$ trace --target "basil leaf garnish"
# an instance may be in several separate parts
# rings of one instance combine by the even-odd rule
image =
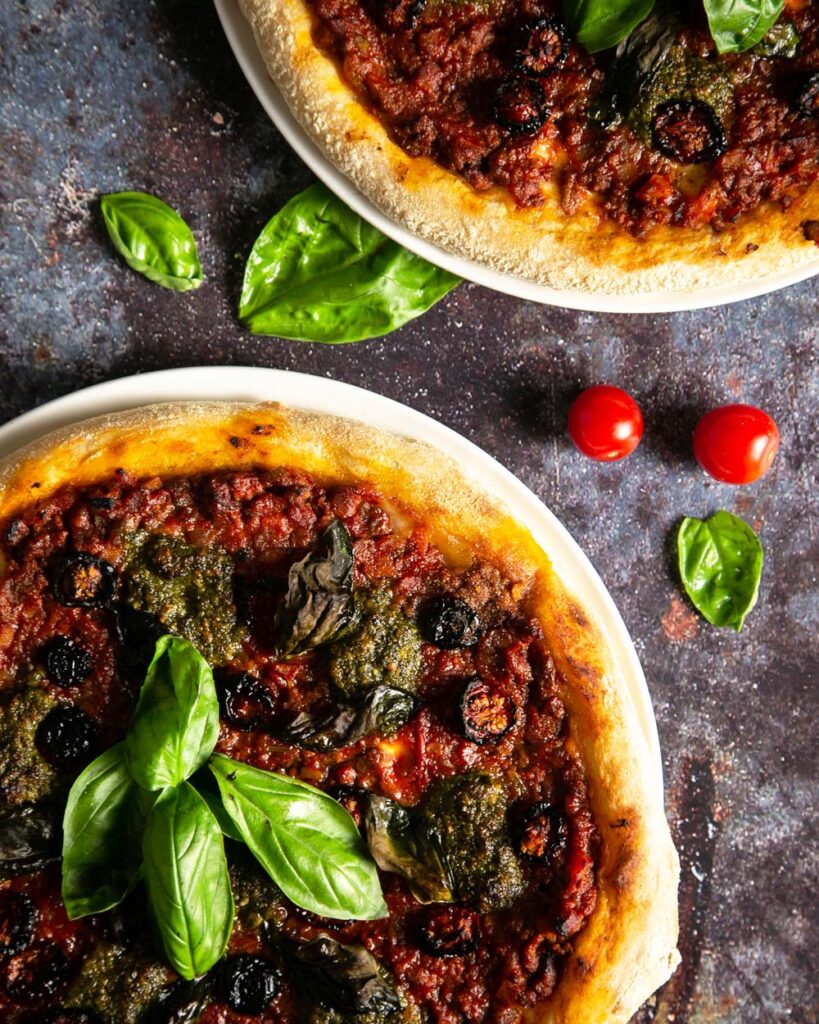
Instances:
[[[345,945],[325,934],[306,943],[284,948],[298,985],[307,997],[344,1014],[368,1014],[379,1019],[384,1019],[402,1010],[402,1004],[399,992],[390,978],[372,954],[362,945]]]
[[[101,196],[101,207],[107,230],[115,247],[130,267],[161,286],[182,292],[198,288],[203,279],[195,241],[190,229],[176,211],[157,197],[142,192],[122,192]]]
[[[562,7],[563,18],[577,39],[589,52],[594,53],[617,45],[650,13],[654,5],[654,0],[563,0]]]
[[[146,824],[143,839],[144,874],[149,906],[165,953],[175,970],[184,978],[189,980],[209,970],[223,955],[232,931],[234,906],[222,836],[218,823],[196,790],[187,781],[165,792],[156,801]]]
[[[251,852],[288,898],[302,908],[329,918],[366,920],[384,917],[387,913],[375,865],[370,857],[352,818],[341,805],[326,794],[299,780],[280,774],[263,771],[220,755],[213,755],[209,765],[218,783],[224,805]]]
[[[137,787],[127,768],[123,743],[118,743],[88,765],[71,786],[63,822],[62,895],[68,916],[71,920],[104,911],[118,904],[138,880],[141,862],[139,832],[144,822],[137,800]]]
[[[350,623],[354,615],[353,576],[354,557],[351,536],[341,520],[336,520],[323,532],[318,548],[290,567],[287,593],[277,608],[274,624],[277,652],[284,657],[291,657],[336,639]]]
[[[394,732],[411,718],[417,707],[417,702],[413,696],[401,690],[384,686],[377,686],[367,694],[360,705],[342,704],[322,714],[307,710],[300,713],[290,722],[282,737],[289,743],[311,750],[323,752],[347,746],[376,730],[386,735]]]
[[[406,878],[415,897],[420,903],[439,902],[451,902],[454,898],[451,880],[440,851],[434,839],[423,827],[417,811],[405,808],[383,796],[372,794],[369,799],[366,815],[366,832],[369,849],[378,866],[384,871],[397,873]]]
[[[760,42],[779,17],[784,7],[784,0],[703,0],[711,34],[720,53],[733,53],[742,52],[751,48]]]
[[[247,263],[239,306],[239,318],[253,333],[329,343],[352,342],[386,334],[426,311],[460,282],[458,277],[412,254],[363,220],[320,183],[295,196],[269,221],[255,242]]]
[[[179,637],[165,636],[159,639],[141,691],[133,720],[125,741],[128,766],[135,781],[146,790],[156,790],[179,784],[204,764],[215,746],[219,731],[218,703],[212,672],[208,664],[189,642]]]
[[[677,536],[679,568],[683,584],[693,604],[710,623],[722,627],[730,627],[739,632],[747,615],[756,604],[763,563],[763,550],[757,534],[740,518],[722,509],[706,520],[688,517],[683,520]]]

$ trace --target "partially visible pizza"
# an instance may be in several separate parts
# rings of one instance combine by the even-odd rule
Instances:
[[[574,36],[553,0],[241,0],[271,75],[308,135],[375,205],[415,233],[473,261],[554,287],[613,293],[684,290],[758,279],[815,262],[819,254],[819,11],[815,2],[789,0],[767,36],[746,52],[718,53],[701,4],[661,3],[618,47],[591,54]]]
[[[0,465],[0,1016],[10,1024],[36,1019],[54,1024],[292,1023],[383,1024],[613,1024],[625,1022],[676,966],[678,860],[669,835],[652,756],[606,640],[527,532],[441,453],[425,445],[352,422],[271,405],[212,403],[164,404],[93,420],[48,436]],[[320,914],[284,894],[303,866],[298,856],[279,876],[216,807],[200,803],[201,778],[146,787],[135,771],[128,723],[146,709],[144,686],[169,643],[189,652],[203,685],[215,686],[213,756],[258,778],[292,782],[334,807],[384,892],[374,912]],[[99,867],[74,874],[60,861],[60,816],[65,813],[64,857],[77,837],[72,823],[91,759],[110,768],[124,734],[126,813],[152,817],[181,788],[215,834],[213,854],[226,862],[233,894],[226,950],[217,948],[210,971],[171,969],[165,951],[192,941],[167,926],[142,887],[179,885],[179,877],[157,878],[154,847],[133,839],[117,849],[136,873],[115,897],[94,890],[117,876],[120,864],[104,865],[96,842],[86,854]],[[320,882],[331,895],[346,886],[330,851],[321,864]],[[171,681],[163,677],[148,736],[172,703]],[[307,820],[307,845],[324,842]],[[208,913],[217,888],[198,895]],[[153,765],[144,737],[136,755]],[[185,922],[191,896],[174,907]],[[191,716],[179,743],[198,726]],[[92,814],[86,827],[109,828]],[[79,885],[85,905],[70,900]]]

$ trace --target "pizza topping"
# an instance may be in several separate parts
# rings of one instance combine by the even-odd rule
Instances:
[[[500,126],[515,134],[521,135],[534,134],[546,123],[550,113],[542,86],[536,79],[525,77],[512,77],[504,81],[496,90],[493,103],[495,117]]]
[[[480,634],[480,619],[471,605],[461,599],[451,595],[444,595],[427,602],[419,618],[419,627],[424,638],[443,650],[452,650],[476,645]]]
[[[568,34],[564,25],[555,18],[546,17],[526,22],[522,27],[522,33],[525,38],[525,45],[518,51],[516,63],[517,67],[523,74],[537,77],[547,75],[561,67],[566,61],[570,44]]]
[[[49,694],[40,688],[31,688],[14,694],[0,703],[0,797],[6,806],[17,806],[28,803],[38,803],[52,796],[58,785],[58,777],[38,750],[35,738],[42,723],[49,713],[57,707],[57,701]]]
[[[37,1018],[37,1024],[102,1024],[100,1018],[93,1012],[77,1009],[61,1008],[46,1012]],[[177,1024],[187,1024],[183,1020]]]
[[[317,751],[327,751],[345,747],[376,731],[383,736],[391,736],[410,719],[417,709],[418,703],[414,697],[404,691],[385,686],[378,686],[366,695],[360,705],[344,704],[318,711],[310,710],[298,713],[282,733],[282,738],[289,743]]]
[[[87,714],[77,707],[70,705],[58,705],[46,715],[37,730],[35,741],[40,754],[50,766],[60,771],[81,767],[91,759],[98,746],[98,735],[96,727]]]
[[[426,914],[419,927],[421,945],[424,951],[436,957],[462,957],[474,951],[477,947],[480,936],[479,917],[474,912],[460,906],[432,907]]]
[[[725,151],[727,144],[723,128],[713,109],[704,101],[696,99],[685,100],[669,100],[657,108],[651,124],[652,139],[657,149],[671,159],[681,163],[694,164],[715,160]]]
[[[0,957],[18,953],[32,942],[38,915],[37,909],[31,899],[23,893],[6,890],[0,892]]]
[[[380,1020],[402,1009],[402,1003],[398,992],[374,956],[364,946],[343,944],[326,935],[322,935],[289,951],[300,984],[313,1000],[342,1013],[375,1015]]]
[[[274,964],[260,957],[248,954],[240,954],[226,959],[222,968],[222,986],[225,1002],[235,1011],[246,1014],[260,1014],[268,1007],[278,993],[280,974]]]
[[[529,860],[537,862],[553,860],[564,853],[568,839],[568,829],[565,819],[558,809],[545,802],[540,802],[529,810],[522,821],[519,833],[518,848],[521,854]]]
[[[819,117],[819,71],[802,81],[795,92],[795,104],[797,111],[805,117],[815,118]]]
[[[58,563],[53,579],[54,596],[60,603],[70,607],[101,607],[109,605],[113,599],[116,583],[116,571],[107,561],[84,552],[63,556]]]
[[[273,718],[275,709],[269,690],[257,679],[248,673],[234,673],[223,674],[220,678],[219,696],[221,716],[231,727],[247,732],[258,730],[269,726]]]
[[[31,873],[58,859],[62,832],[62,809],[54,805],[40,804],[11,808],[0,816],[0,879],[23,873]]]
[[[463,692],[460,703],[461,721],[464,734],[470,741],[480,744],[497,742],[509,732],[515,723],[517,711],[515,704],[510,697],[479,679],[475,679],[468,683]]]
[[[398,873],[406,879],[415,898],[422,903],[451,901],[453,897],[450,877],[444,863],[440,844],[428,833],[423,819],[417,810],[403,807],[385,797],[373,794],[369,800],[365,820],[367,842],[372,856],[383,871]]]
[[[61,688],[79,687],[88,677],[92,667],[92,659],[90,653],[79,643],[66,636],[58,636],[49,642],[42,651],[49,682]]]
[[[41,941],[33,944],[24,950],[9,957],[4,966],[4,984],[6,992],[12,1001],[18,1005],[30,1008],[40,1006],[64,987],[70,973],[70,969],[62,950],[52,942]]]
[[[169,970],[156,958],[151,956],[136,943],[130,948],[120,941],[104,939],[93,948],[79,970],[63,1000],[64,1005],[77,1011],[93,1011],[93,1016],[109,1024],[142,1024],[148,1011],[171,978]]]

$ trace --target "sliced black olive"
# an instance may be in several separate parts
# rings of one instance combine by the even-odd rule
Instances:
[[[816,72],[801,83],[795,93],[794,104],[798,112],[804,116],[814,118],[819,117],[819,72]]]
[[[480,620],[474,609],[465,601],[450,595],[444,595],[427,602],[422,608],[419,618],[419,628],[424,639],[445,650],[450,650],[473,646],[478,640],[480,633]]]
[[[55,995],[62,987],[69,977],[69,966],[61,949],[53,943],[44,941],[33,944],[26,949],[12,956],[6,961],[3,974],[6,993],[13,1002],[23,1007],[35,1007],[41,1005]]]
[[[467,955],[476,949],[480,935],[478,915],[465,908],[454,906],[435,906],[428,911],[419,928],[421,946],[428,953],[437,957],[458,957]]]
[[[35,742],[39,752],[46,762],[54,768],[59,770],[79,767],[89,762],[97,750],[98,742],[97,729],[88,715],[78,708],[71,705],[59,705],[47,714],[36,731]]]
[[[48,681],[54,685],[64,688],[80,686],[89,676],[92,666],[92,658],[89,652],[79,643],[65,636],[58,636],[49,641],[42,649],[42,654],[45,664]]]
[[[695,164],[716,160],[727,149],[727,139],[720,119],[709,104],[699,99],[678,99],[664,102],[657,107],[651,122],[651,134],[654,147],[668,158],[680,163]]]
[[[550,16],[525,22],[522,27],[524,42],[516,56],[516,67],[526,75],[537,76],[545,76],[560,68],[566,61],[570,44],[567,29],[560,21]]]
[[[269,691],[259,680],[247,673],[221,673],[219,681],[219,690],[220,708],[223,719],[231,726],[242,731],[251,731],[260,729],[268,725],[274,714],[274,703]]]
[[[460,703],[462,728],[466,738],[475,743],[482,744],[498,741],[509,732],[515,722],[517,709],[512,699],[497,689],[479,679],[475,679],[468,683],[463,692]]]
[[[26,894],[6,890],[0,893],[0,956],[18,953],[33,941],[38,915],[35,905]]]
[[[538,131],[546,121],[550,113],[542,87],[536,79],[522,76],[507,79],[497,88],[493,102],[494,116],[499,125],[515,134],[532,134]]]
[[[568,827],[564,816],[553,806],[546,802],[541,802],[534,805],[526,814],[521,824],[518,836],[518,849],[520,854],[531,861],[539,862],[555,859],[563,853],[568,841]]]
[[[31,1024],[102,1024],[101,1018],[92,1011],[70,1008],[56,1008],[37,1016]]]
[[[224,962],[222,970],[222,985],[224,999],[230,1007],[240,1013],[253,1014],[262,1013],[278,993],[280,973],[274,964],[260,957],[249,954],[240,954],[227,958]]]
[[[112,565],[102,559],[84,552],[65,555],[59,562],[53,578],[53,592],[59,602],[70,607],[103,607],[111,603],[114,595],[116,580],[116,573]]]

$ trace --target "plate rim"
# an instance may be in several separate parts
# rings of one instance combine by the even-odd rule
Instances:
[[[291,147],[314,174],[333,192],[364,219],[402,246],[433,263],[465,279],[513,297],[585,312],[617,313],[623,315],[680,312],[715,307],[769,294],[819,275],[819,255],[804,265],[760,279],[687,291],[655,291],[633,295],[585,292],[574,289],[557,289],[493,269],[454,255],[436,244],[414,234],[390,218],[359,190],[347,176],[332,164],[303,130],[268,73],[252,32],[236,0],[213,0],[218,16],[232,52],[252,90],[268,116]]]
[[[592,614],[611,649],[656,770],[655,781],[663,792],[663,766],[657,726],[650,691],[633,641],[612,597],[591,561],[561,521],[535,493],[499,461],[462,435],[425,413],[373,391],[327,377],[274,368],[233,365],[181,367],[130,375],[86,387],[45,403],[0,426],[0,458],[4,458],[31,441],[51,431],[97,415],[129,409],[156,402],[186,400],[278,401],[296,408],[345,416],[387,431],[430,443],[457,461],[462,470],[486,492],[502,501],[547,553],[564,583]]]

